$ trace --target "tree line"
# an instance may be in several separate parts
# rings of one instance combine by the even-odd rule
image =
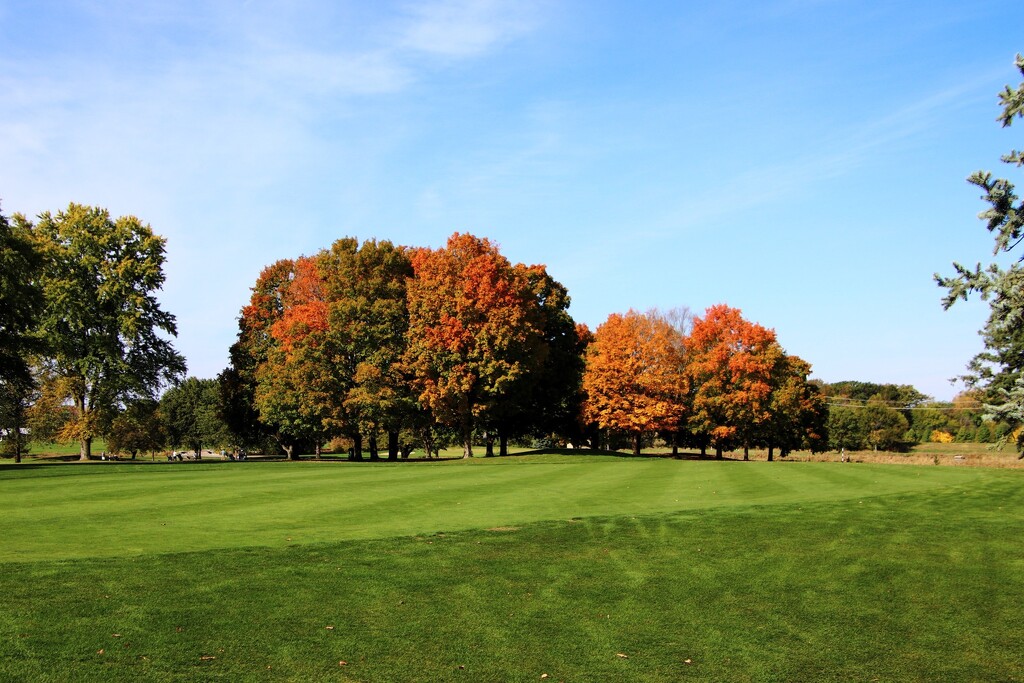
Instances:
[[[481,444],[487,454],[506,454],[510,442],[640,451],[655,443],[721,454],[736,449],[766,448],[770,459],[798,449],[902,449],[911,442],[933,440],[994,440],[1009,433],[1009,424],[982,419],[976,397],[960,398],[957,410],[947,410],[910,387],[853,382],[827,384],[809,379],[811,365],[781,348],[773,330],[743,318],[741,312],[722,303],[695,317],[685,310],[614,313],[593,332],[569,316],[569,292],[540,265],[512,264],[489,239],[455,233],[442,248],[433,249],[346,237],[314,255],[279,260],[262,270],[241,313],[228,367],[215,379],[185,378],[185,362],[167,339],[175,334],[175,318],[160,308],[154,296],[163,281],[164,240],[134,217],[111,218],[104,209],[71,204],[66,211],[41,214],[35,223],[16,213],[10,222],[0,214],[4,296],[0,374],[0,426],[7,436],[2,447],[19,458],[28,441],[19,428],[29,426],[34,440],[79,441],[81,458],[89,459],[92,439],[103,435],[110,450],[135,454],[181,445],[194,451],[221,446],[281,451],[289,458],[343,443],[353,459],[406,458],[414,447],[430,453],[457,442],[467,457]]]

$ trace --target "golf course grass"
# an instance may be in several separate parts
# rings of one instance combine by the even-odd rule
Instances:
[[[680,681],[933,680],[1024,680],[1024,612],[1024,472],[1017,470],[820,463],[714,462],[596,456],[534,455],[469,461],[401,463],[208,463],[3,466],[0,474],[0,680]]]

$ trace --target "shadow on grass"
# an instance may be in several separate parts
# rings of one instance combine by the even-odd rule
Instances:
[[[485,456],[489,457],[511,457],[541,455],[558,455],[575,456],[583,458],[590,456],[607,456],[628,459],[667,459],[712,461],[717,459],[713,456],[703,456],[696,452],[680,452],[674,456],[671,452],[659,453],[642,453],[638,455],[631,452],[596,449],[562,449],[554,448],[552,449],[540,449],[516,452],[503,456]],[[740,459],[731,456],[718,459],[735,461]]]

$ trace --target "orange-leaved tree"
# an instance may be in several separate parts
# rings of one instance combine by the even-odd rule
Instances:
[[[237,445],[245,447],[254,446],[267,437],[277,437],[275,430],[260,419],[260,414],[255,401],[257,371],[267,360],[271,348],[277,343],[271,333],[272,326],[281,319],[284,312],[283,291],[293,277],[294,263],[293,259],[282,259],[263,269],[253,286],[249,303],[242,308],[238,323],[239,329],[235,343],[229,349],[230,365],[218,375],[221,397],[221,407],[225,421]]]
[[[592,343],[587,347],[583,389],[586,396],[583,407],[584,420],[604,429],[626,432],[632,437],[634,454],[639,455],[643,433],[653,431],[676,431],[684,412],[684,401],[687,387],[684,371],[682,338],[679,332],[661,316],[630,311],[625,314],[613,314],[596,330]]]
[[[279,284],[273,295],[279,313],[270,324],[270,336],[264,358],[256,370],[255,404],[259,412],[261,421],[272,428],[279,443],[290,459],[296,457],[295,446],[303,442],[311,443],[317,450],[337,427],[336,381],[333,364],[325,342],[327,326],[327,312],[323,284],[316,257],[301,257],[294,261],[289,276]]]
[[[466,457],[472,457],[472,435],[477,421],[488,417],[495,407],[541,359],[540,326],[536,300],[531,291],[523,266],[513,266],[489,240],[456,233],[450,237],[445,247],[438,249],[418,249],[412,255],[414,277],[408,282],[409,336],[405,360],[422,404],[431,410],[437,421],[458,428]]]
[[[759,432],[770,418],[769,401],[772,390],[772,371],[783,355],[774,331],[744,319],[740,310],[720,304],[708,307],[703,317],[694,318],[686,346],[687,361],[686,370],[692,391],[692,412],[689,418],[689,427],[697,434],[706,435],[716,452],[716,457],[721,458],[723,450],[742,445],[746,458],[750,446],[755,444]]]

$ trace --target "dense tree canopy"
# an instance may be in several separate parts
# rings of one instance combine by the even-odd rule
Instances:
[[[408,296],[410,320],[406,361],[418,390],[420,402],[432,411],[437,420],[459,429],[465,457],[472,457],[473,433],[477,420],[486,422],[502,399],[510,395],[521,380],[544,361],[540,314],[524,266],[513,266],[490,241],[469,235],[454,234],[442,249],[417,249],[411,257],[415,276],[409,281]]]
[[[345,238],[337,241],[317,258],[323,278],[327,304],[327,341],[334,370],[334,391],[342,427],[353,440],[353,457],[360,458],[362,454],[362,433],[369,433],[370,458],[378,458],[377,434],[382,428],[388,435],[388,455],[392,460],[398,456],[400,429],[408,423],[415,408],[415,400],[403,361],[409,324],[406,284],[413,271],[408,251],[387,241],[366,240],[360,246],[355,238]]]
[[[704,316],[694,319],[691,333],[686,344],[688,378],[693,388],[692,411],[689,421],[691,429],[708,436],[719,458],[723,450],[739,445],[746,449],[756,443],[759,429],[769,420],[769,403],[772,390],[772,372],[784,355],[773,331],[743,318],[739,310],[723,305],[716,305],[707,309]]]

